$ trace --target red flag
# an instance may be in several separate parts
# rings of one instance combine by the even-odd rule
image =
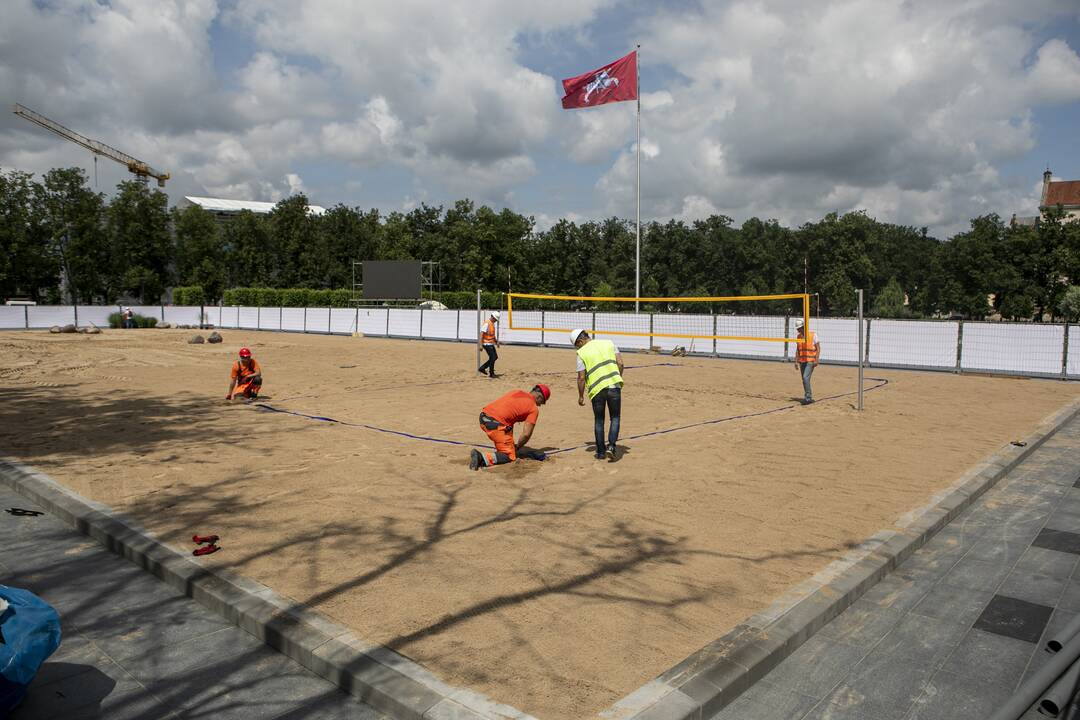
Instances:
[[[613,102],[635,100],[638,96],[636,50],[627,55],[607,65],[576,77],[562,80],[565,94],[562,100],[563,109],[586,108]]]

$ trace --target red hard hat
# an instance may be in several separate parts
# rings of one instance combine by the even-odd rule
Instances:
[[[239,356],[243,358],[249,358],[252,354],[249,348],[244,347],[239,350]]]
[[[543,384],[537,384],[534,388],[535,390],[539,390],[543,396],[545,400],[545,402],[550,399],[551,393],[550,389],[547,385]]]

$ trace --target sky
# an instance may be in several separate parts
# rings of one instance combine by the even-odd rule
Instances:
[[[463,198],[532,216],[541,230],[562,218],[635,217],[635,102],[569,111],[560,108],[561,80],[607,64],[640,45],[642,124],[641,209],[643,220],[694,220],[720,212],[739,224],[753,216],[795,227],[833,212],[864,210],[879,220],[924,228],[942,239],[962,230],[979,214],[1035,215],[1045,168],[1058,179],[1080,179],[1080,2],[1073,0],[678,0],[663,3],[632,0],[460,1],[408,0],[5,0],[0,35],[0,96],[7,106],[17,102],[173,174],[165,189],[174,204],[186,194],[272,202],[303,191],[312,203],[407,211],[421,204],[446,205]],[[0,114],[0,169],[41,173],[53,167],[84,166],[94,184],[95,166],[88,152],[6,112]],[[129,175],[124,167],[103,159],[96,166],[97,188],[108,194]]]

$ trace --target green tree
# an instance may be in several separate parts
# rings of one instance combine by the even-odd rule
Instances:
[[[42,224],[42,231],[47,240],[50,255],[60,259],[60,266],[65,278],[67,300],[82,303],[112,300],[114,296],[110,282],[110,257],[104,229],[104,196],[90,190],[85,173],[80,168],[52,169],[43,176],[41,184],[34,184],[35,214]]]
[[[40,205],[34,199],[40,195],[40,186],[33,182],[30,174],[17,171],[0,174],[0,299],[25,295],[36,301],[43,301],[50,293],[57,294],[60,271],[60,262],[51,243]]]
[[[1080,286],[1074,285],[1070,285],[1063,294],[1058,306],[1058,310],[1067,322],[1071,323],[1080,320]]]
[[[152,304],[160,301],[166,287],[172,284],[173,245],[170,230],[167,195],[157,190],[150,190],[145,183],[133,180],[121,182],[106,212],[106,230],[109,246],[109,287],[113,295],[123,294],[138,298],[145,304]]]
[[[896,278],[892,278],[876,296],[871,309],[871,315],[875,317],[888,318],[900,318],[908,315],[903,289]]]
[[[179,284],[186,286],[200,286],[210,300],[221,299],[226,279],[225,259],[226,255],[217,221],[212,215],[195,204],[183,209],[173,208],[172,221],[176,250],[176,273]]]

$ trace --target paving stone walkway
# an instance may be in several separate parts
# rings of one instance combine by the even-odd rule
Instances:
[[[26,699],[10,720],[41,720],[209,718],[216,720],[381,720],[381,715],[189,598],[179,594],[136,565],[109,552],[48,514],[29,516],[0,512],[0,583],[31,590],[55,607],[61,616],[63,637],[61,647],[41,668]],[[16,493],[0,487],[0,511],[14,508],[42,510]]]
[[[1051,657],[1042,649],[1047,637],[1070,622],[1080,608],[1080,422],[1074,419],[934,538],[713,719],[716,720],[982,720],[1013,694],[1021,682]],[[1030,709],[1024,720],[1045,717]]]

